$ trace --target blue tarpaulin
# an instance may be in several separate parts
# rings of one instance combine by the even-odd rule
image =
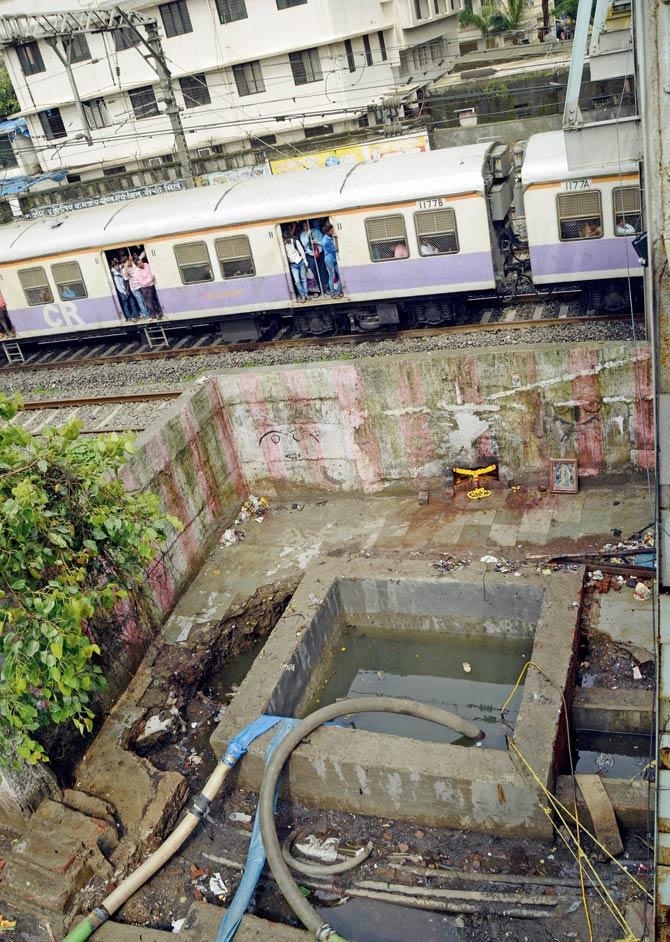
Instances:
[[[40,183],[47,181],[54,181],[59,182],[66,178],[67,172],[64,170],[60,170],[29,177],[23,176],[10,177],[0,181],[0,196],[8,196],[24,192],[30,188]]]
[[[0,136],[7,136],[13,138],[20,134],[26,137],[31,136],[25,118],[16,118],[0,122]]]

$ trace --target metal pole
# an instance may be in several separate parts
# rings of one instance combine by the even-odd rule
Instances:
[[[66,46],[66,38],[63,39],[65,51],[65,55],[58,47],[58,41],[56,37],[48,37],[44,40],[53,50],[65,68],[67,74],[73,97],[73,101],[78,113],[82,127],[82,132],[87,142],[88,146],[92,146],[93,142],[91,136],[90,129],[79,93],[71,66],[71,47]]]
[[[145,23],[146,37],[141,33],[123,9],[116,7],[118,14],[146,48],[153,62],[152,67],[158,76],[162,101],[164,101],[174,136],[177,159],[182,169],[182,173],[187,189],[195,186],[190,158],[181,120],[181,113],[175,98],[171,80],[171,74],[164,57],[160,38],[155,20],[149,20]]]
[[[183,175],[187,188],[194,187],[194,180],[190,157],[181,120],[181,113],[175,97],[171,79],[171,74],[163,55],[161,43],[156,22],[146,24],[147,44],[152,49],[154,59],[156,63],[162,100],[164,101],[174,136],[177,159],[182,168]]]
[[[572,50],[571,62],[567,86],[563,122],[563,129],[573,129],[581,125],[581,113],[579,107],[579,100],[587,46],[592,0],[579,0],[579,4]]]

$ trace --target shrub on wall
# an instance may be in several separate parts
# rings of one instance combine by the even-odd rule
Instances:
[[[148,493],[129,493],[114,474],[132,450],[130,436],[109,435],[92,438],[81,435],[81,423],[72,421],[59,428],[44,429],[38,437],[11,421],[20,410],[20,400],[0,396],[0,764],[6,764],[17,756],[32,764],[49,759],[34,735],[53,724],[72,724],[81,734],[93,727],[91,696],[106,684],[98,659],[100,652],[91,625],[96,615],[112,609],[130,593],[138,591],[170,525],[179,527],[179,522],[160,513],[158,496]]]

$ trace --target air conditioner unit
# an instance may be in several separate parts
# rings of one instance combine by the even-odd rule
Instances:
[[[160,157],[154,157],[146,160],[145,164],[147,168],[160,168],[163,163],[163,159]]]
[[[200,158],[208,158],[213,156],[214,150],[210,147],[206,147],[202,148],[197,148],[197,156]]]

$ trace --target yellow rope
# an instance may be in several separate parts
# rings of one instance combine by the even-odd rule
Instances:
[[[581,873],[582,869],[582,861],[588,866],[591,882],[595,879],[602,889],[602,894],[598,893],[623,930],[635,939],[634,935],[623,914],[615,902],[587,855],[583,853],[579,839],[572,832],[559,808],[565,807],[549,791],[542,782],[514,742],[509,740],[510,745],[528,770],[533,779],[549,800],[567,832],[577,846],[577,855],[569,846],[565,837],[560,831],[556,824],[552,821],[553,826],[572,854],[576,857]],[[593,936],[590,917],[588,911],[585,887],[581,875],[580,880],[582,888],[582,899],[585,909],[590,942],[593,942]],[[551,820],[550,812],[546,807],[542,806],[545,811]],[[582,826],[583,830],[588,833],[587,829]],[[566,813],[572,817],[566,808]]]
[[[653,902],[654,897],[644,886],[641,882],[636,879],[582,823],[579,827],[613,863]],[[534,661],[528,661],[524,665],[512,692],[501,709],[503,715],[516,691],[522,682],[529,667],[534,667],[551,685],[556,686],[552,680]],[[576,823],[578,819],[554,796],[549,792],[538,777],[538,783],[556,805]],[[518,753],[518,747],[509,739],[510,744],[514,746]]]

